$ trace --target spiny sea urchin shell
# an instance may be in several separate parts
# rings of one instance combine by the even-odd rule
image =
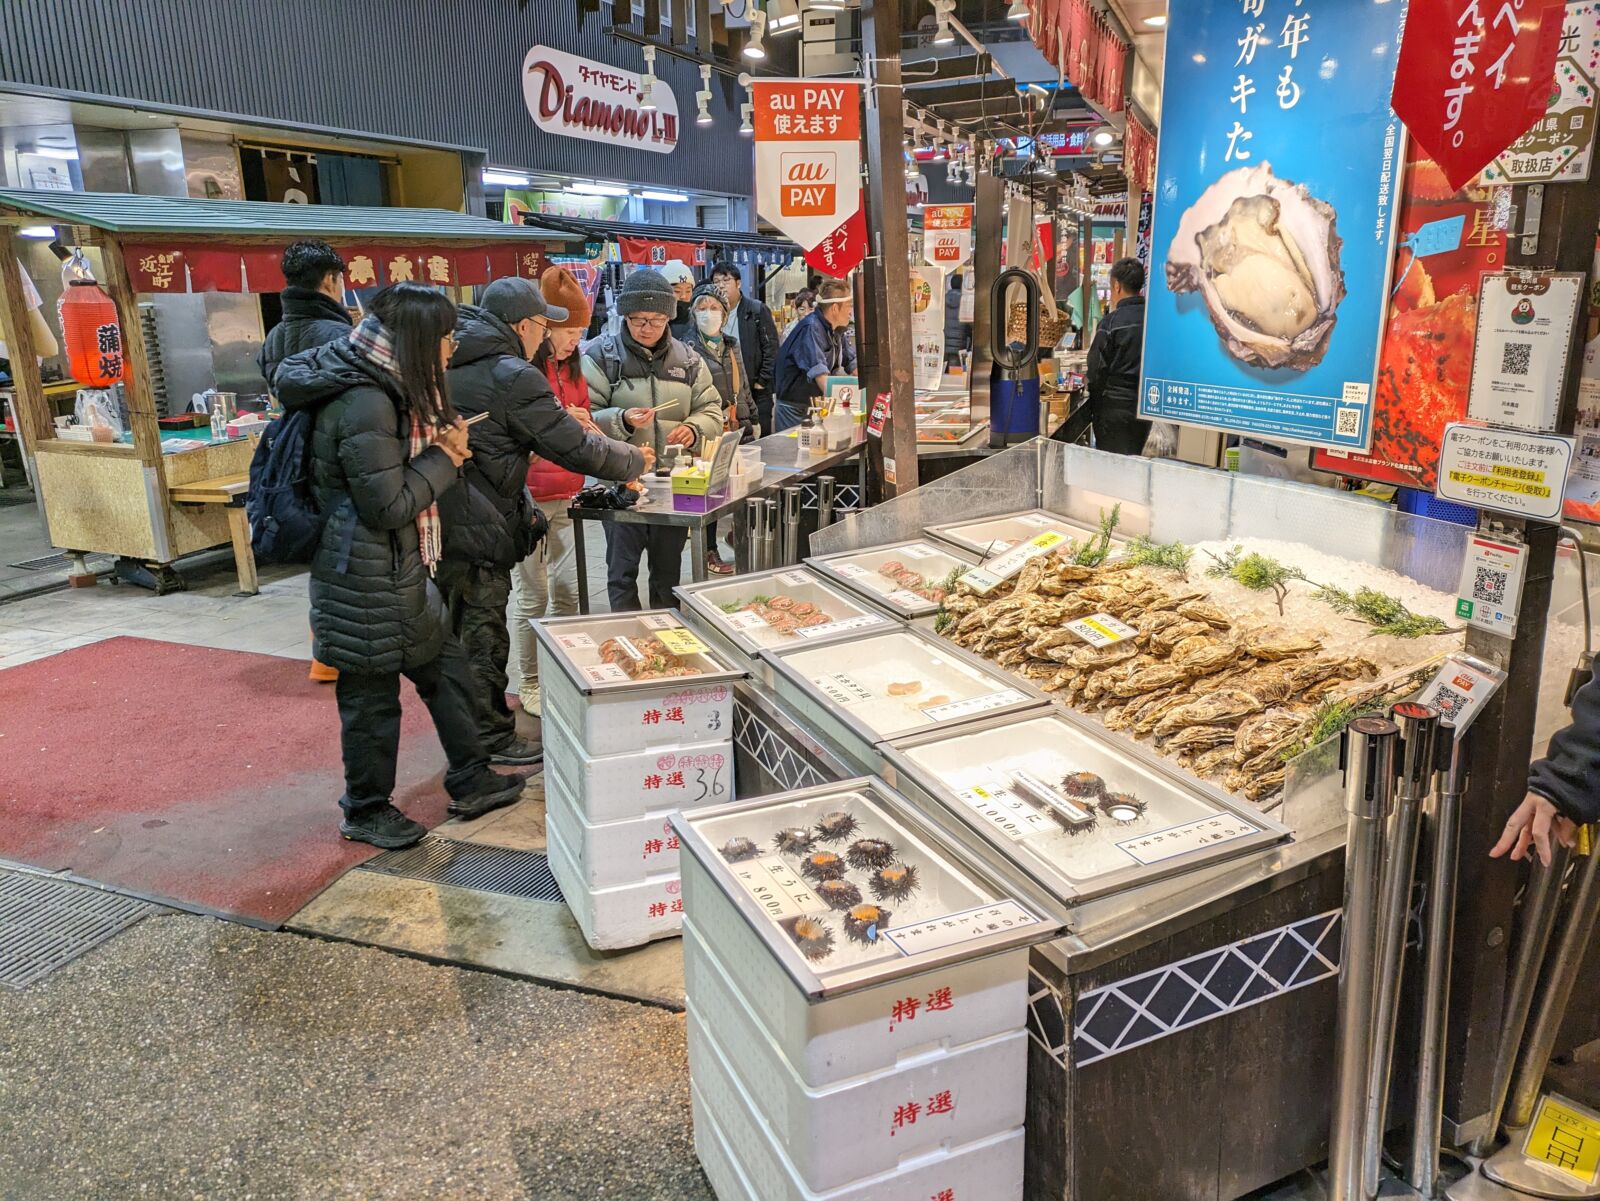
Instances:
[[[911,895],[918,885],[918,872],[915,866],[903,863],[898,863],[885,866],[873,874],[870,881],[870,887],[875,897],[880,900],[887,899],[901,900]]]
[[[1098,826],[1098,819],[1091,814],[1090,820],[1083,822],[1072,822],[1059,810],[1053,807],[1049,811],[1050,815],[1061,829],[1070,836],[1079,836],[1094,832]]]
[[[782,924],[807,960],[816,961],[826,958],[834,950],[834,934],[824,921],[814,917],[801,916],[785,920]]]
[[[891,843],[880,839],[863,838],[853,842],[845,855],[852,866],[863,869],[882,867],[894,861],[895,849]]]
[[[826,842],[836,842],[849,837],[858,829],[859,823],[850,813],[837,811],[825,815],[818,823],[816,830],[816,840]]]
[[[809,850],[814,842],[813,832],[807,827],[793,827],[780,830],[774,838],[774,846],[778,851],[793,854],[800,854]]]
[[[758,845],[749,838],[732,838],[724,843],[720,851],[725,860],[732,863],[740,862],[756,857],[760,852]]]
[[[1108,793],[1099,803],[1099,811],[1111,820],[1121,823],[1131,822],[1142,816],[1148,807],[1146,802],[1131,793]]]
[[[845,875],[847,867],[844,859],[836,853],[824,850],[810,853],[801,861],[801,871],[807,878],[818,881],[836,879]]]
[[[1080,800],[1097,800],[1106,794],[1106,787],[1103,778],[1091,772],[1077,772],[1065,776],[1061,782],[1062,791],[1068,797]]]
[[[891,916],[892,912],[872,904],[861,904],[850,909],[846,914],[844,920],[845,931],[852,940],[869,945],[875,944]]]
[[[844,910],[860,903],[863,895],[856,886],[847,880],[841,879],[825,879],[816,886],[816,894],[834,910]]]

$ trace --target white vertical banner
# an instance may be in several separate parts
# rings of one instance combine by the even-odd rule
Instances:
[[[757,81],[751,82],[755,136],[755,190],[758,213],[806,250],[816,247],[859,211],[861,204],[860,163],[861,83],[819,80],[797,81]]]
[[[971,256],[974,205],[927,205],[923,212],[924,230],[923,246],[925,262],[948,270],[960,267]]]
[[[945,295],[945,271],[939,267],[913,265],[910,269],[911,315],[913,345],[914,388],[931,392],[939,387],[944,373],[945,348],[944,339]]]

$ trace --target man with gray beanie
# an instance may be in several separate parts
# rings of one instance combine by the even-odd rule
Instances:
[[[655,270],[640,269],[628,277],[615,302],[623,320],[620,332],[599,337],[586,348],[582,365],[596,424],[614,436],[653,450],[659,459],[682,448],[692,455],[720,436],[725,425],[721,401],[706,364],[695,351],[671,336],[668,327],[678,304],[669,282]],[[638,576],[642,557],[649,555],[649,605],[655,609],[673,606],[672,590],[679,581],[687,529],[662,525],[606,522],[608,595],[612,612],[641,609]]]
[[[506,700],[510,643],[506,617],[513,567],[537,547],[545,520],[525,487],[531,453],[574,472],[620,482],[636,478],[653,464],[654,451],[615,440],[576,418],[557,401],[544,372],[529,361],[545,340],[548,323],[567,319],[567,310],[547,304],[536,283],[522,278],[501,278],[486,286],[479,305],[459,305],[455,348],[447,375],[451,403],[465,419],[488,414],[468,428],[472,455],[461,469],[464,483],[439,497],[444,546],[436,577],[446,599],[454,632],[466,649],[473,670],[480,730],[495,763],[532,764],[542,759],[542,743],[519,737]]]

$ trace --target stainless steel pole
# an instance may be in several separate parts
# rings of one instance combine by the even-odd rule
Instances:
[[[1398,727],[1386,719],[1371,717],[1354,720],[1346,732],[1343,751],[1347,837],[1345,852],[1345,886],[1338,1011],[1335,1094],[1330,1135],[1330,1201],[1362,1201],[1363,1113],[1372,1035],[1371,1002],[1378,932],[1378,898],[1382,860],[1383,825],[1393,790]]]
[[[775,541],[779,527],[779,501],[775,498],[769,497],[764,502],[762,560],[762,569],[770,569],[777,565]]]
[[[1379,905],[1378,952],[1371,1017],[1373,1029],[1369,1059],[1363,1133],[1363,1196],[1370,1201],[1378,1192],[1396,1026],[1422,804],[1433,776],[1434,743],[1439,717],[1433,707],[1408,701],[1393,706],[1392,715],[1400,729],[1401,742],[1399,780],[1387,833]]]
[[[818,493],[818,529],[824,528],[832,524],[835,519],[836,489],[837,480],[831,476],[823,476],[817,481]]]
[[[801,556],[801,517],[803,506],[803,491],[799,485],[789,485],[782,488],[784,566],[797,563]]]
[[[744,523],[745,561],[741,569],[746,572],[758,571],[761,567],[761,535],[764,522],[765,511],[763,501],[759,498],[748,498],[744,507]]]
[[[1514,1077],[1503,1121],[1508,1128],[1525,1128],[1532,1119],[1546,1069],[1581,966],[1592,942],[1600,907],[1600,840],[1595,840],[1591,826],[1580,831],[1581,863],[1571,890],[1572,896],[1554,956],[1544,974],[1544,985]]]
[[[1425,1198],[1432,1198],[1438,1185],[1448,1004],[1457,897],[1461,804],[1466,785],[1465,731],[1458,734],[1449,720],[1440,722],[1437,739],[1435,788],[1426,817],[1426,831],[1431,854],[1425,944],[1424,984],[1416,1102],[1409,1184]]]
[[[1559,909],[1562,882],[1570,859],[1570,849],[1558,843],[1552,846],[1551,864],[1546,868],[1534,854],[1530,862],[1530,879],[1524,894],[1522,928],[1506,1004],[1492,1080],[1488,1121],[1482,1134],[1470,1145],[1472,1154],[1485,1158],[1496,1145],[1515,1064],[1522,1042],[1542,965]]]

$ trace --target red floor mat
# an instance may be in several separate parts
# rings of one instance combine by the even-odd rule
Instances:
[[[120,636],[0,671],[0,858],[61,871],[183,907],[268,926],[283,922],[346,870],[377,852],[337,835],[342,778],[337,714],[332,686],[308,681],[304,661]],[[428,826],[442,820],[447,802],[441,781],[444,760],[425,708],[407,682],[395,803]]]

